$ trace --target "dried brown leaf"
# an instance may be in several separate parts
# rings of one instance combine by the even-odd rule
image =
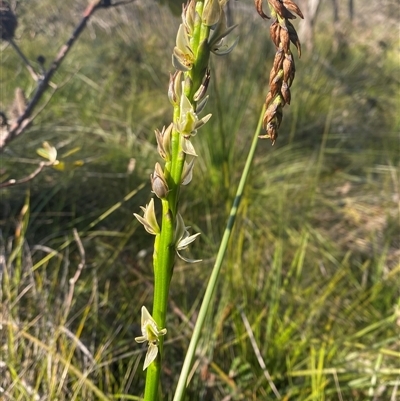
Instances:
[[[255,0],[255,6],[258,13],[263,19],[271,19],[263,12],[262,5],[262,0]]]
[[[304,17],[300,9],[293,1],[289,0],[281,0],[283,1],[283,5],[289,10],[296,14],[303,19],[304,19]]]

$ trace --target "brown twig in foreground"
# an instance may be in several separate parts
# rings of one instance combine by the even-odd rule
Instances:
[[[73,277],[69,279],[69,290],[65,305],[65,319],[66,319],[71,307],[76,282],[77,282],[86,263],[85,251],[81,240],[77,230],[73,227],[73,233],[74,239],[77,245],[80,256],[80,262],[77,267],[77,268]]]
[[[41,161],[43,162],[40,162],[37,168],[32,173],[27,176],[23,178],[18,180],[14,179],[11,179],[7,181],[0,183],[0,189],[11,186],[22,184],[27,182],[31,180],[37,176],[45,167],[49,167],[54,165],[56,163],[52,162],[47,162]]]
[[[97,9],[104,8],[113,7],[117,6],[127,4],[135,0],[120,1],[114,4],[111,3],[111,0],[93,0],[87,7],[83,13],[83,16],[81,20],[66,43],[62,46],[50,67],[44,75],[42,80],[38,81],[38,86],[33,96],[30,100],[23,114],[14,122],[9,127],[6,132],[3,131],[0,137],[0,150],[4,149],[6,145],[23,133],[28,126],[33,121],[32,112],[48,87],[51,79],[54,74],[75,42],[86,26],[88,21]]]
[[[239,307],[241,316],[251,343],[253,349],[260,366],[261,367],[266,378],[269,384],[277,399],[281,401],[282,397],[279,392],[275,385],[263,359],[259,348],[255,339],[253,331],[249,322],[241,307],[240,309]]]

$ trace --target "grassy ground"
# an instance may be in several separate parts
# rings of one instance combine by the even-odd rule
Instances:
[[[205,328],[188,393],[187,400],[275,400],[272,382],[283,400],[396,400],[400,394],[399,343],[399,235],[399,41],[385,7],[375,11],[373,22],[379,25],[386,14],[386,31],[372,25],[368,15],[359,15],[353,27],[345,28],[347,45],[334,52],[328,9],[319,20],[315,51],[296,62],[297,72],[292,92],[293,104],[285,109],[284,120],[276,146],[261,140],[226,260],[214,306]],[[60,87],[25,135],[11,144],[1,157],[1,179],[21,177],[32,170],[36,150],[45,139],[59,150],[64,170],[47,170],[29,184],[4,190],[1,195],[1,251],[5,258],[1,286],[0,377],[1,397],[7,400],[138,400],[144,388],[143,351],[132,339],[140,333],[140,306],[152,302],[152,240],[132,216],[150,198],[149,176],[157,159],[153,130],[170,122],[170,108],[166,93],[178,20],[166,10],[144,1],[109,13],[98,13],[53,80]],[[214,58],[208,110],[214,117],[194,140],[199,156],[192,185],[183,190],[181,205],[187,223],[203,234],[191,251],[204,262],[196,265],[177,264],[171,288],[166,357],[163,379],[166,401],[171,399],[199,306],[264,97],[273,50],[268,43],[267,28],[250,6],[239,3],[233,7],[234,22],[239,22],[240,43],[228,58]],[[20,5],[19,43],[32,61],[42,52],[49,62],[68,34],[86,2],[74,6],[36,1]],[[29,93],[35,88],[11,49],[1,48],[1,108],[9,107],[16,85]]]

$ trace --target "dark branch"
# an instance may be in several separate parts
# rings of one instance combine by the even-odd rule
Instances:
[[[11,186],[22,184],[27,182],[31,180],[37,176],[43,169],[45,167],[53,166],[55,162],[40,162],[36,170],[35,169],[32,173],[25,177],[19,180],[11,179],[7,181],[0,183],[0,189]]]
[[[37,105],[49,85],[51,78],[59,67],[73,45],[86,26],[88,21],[97,9],[121,5],[129,3],[133,1],[122,1],[112,4],[110,0],[95,0],[90,3],[85,10],[81,20],[66,43],[62,46],[50,67],[43,77],[43,79],[38,82],[38,86],[32,98],[29,102],[24,112],[10,127],[6,134],[1,135],[0,140],[0,150],[2,150],[7,144],[20,135],[21,135],[34,118],[31,116],[34,109]]]

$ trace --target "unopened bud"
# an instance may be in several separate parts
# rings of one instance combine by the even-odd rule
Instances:
[[[157,148],[158,152],[163,159],[167,161],[170,160],[171,154],[171,137],[172,133],[173,123],[171,123],[166,129],[165,126],[164,126],[161,132],[157,129],[155,132],[157,144]]]
[[[171,73],[170,78],[168,92],[168,97],[170,101],[173,106],[178,106],[181,95],[181,83],[182,71],[177,71],[172,75]]]
[[[196,5],[196,1],[194,0],[190,0],[184,8],[183,7],[182,19],[185,25],[189,32],[192,32],[194,29],[196,13],[196,8],[195,10]]]
[[[202,15],[203,21],[203,23],[207,26],[213,26],[220,20],[221,14],[221,7],[219,3],[219,0],[206,0],[205,3]]]
[[[165,199],[168,194],[169,190],[163,171],[160,164],[156,162],[154,173],[150,176],[151,180],[152,191],[154,192],[157,197],[161,199]]]

